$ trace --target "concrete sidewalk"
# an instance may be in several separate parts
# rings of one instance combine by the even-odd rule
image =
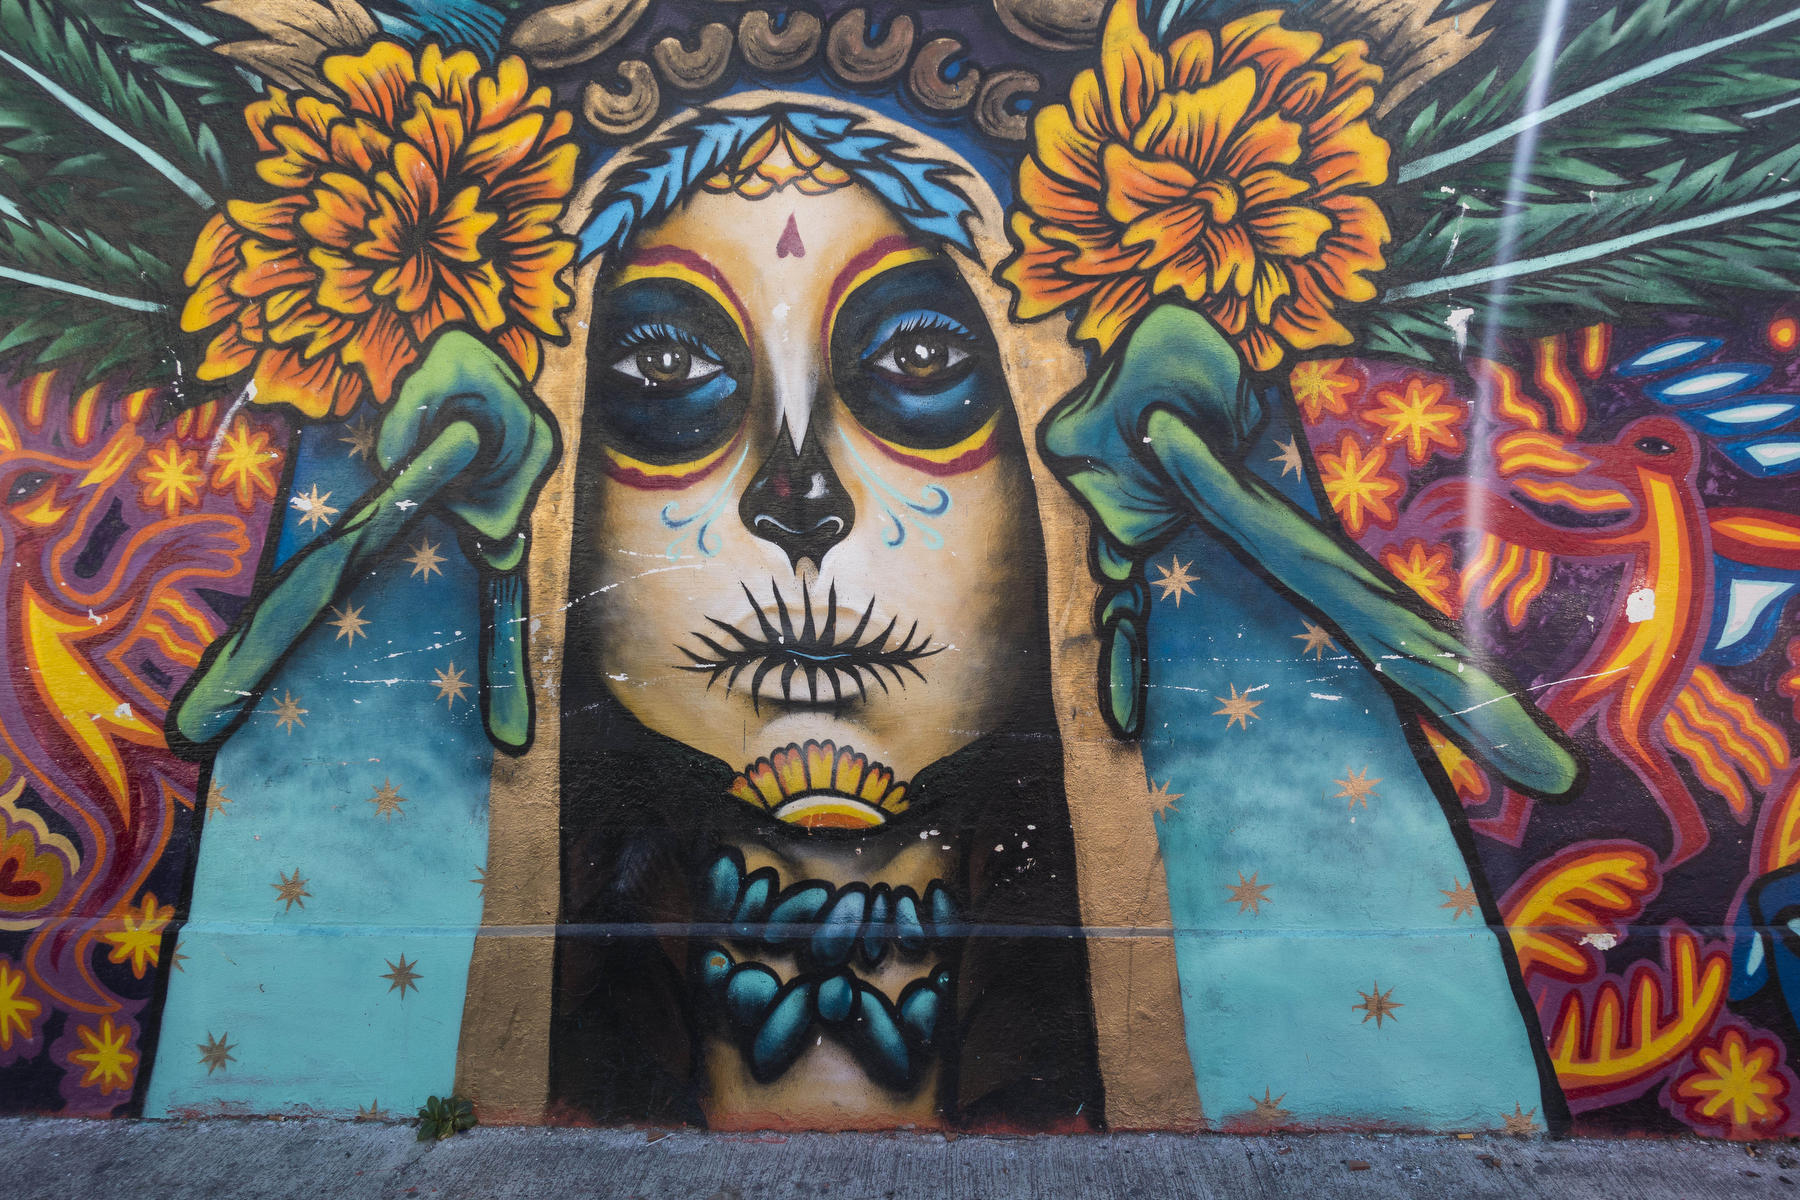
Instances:
[[[481,1128],[437,1144],[418,1144],[412,1126],[323,1121],[100,1122],[52,1119],[0,1119],[0,1195],[9,1200],[169,1200],[190,1197],[253,1200],[311,1197],[375,1198],[754,1200],[827,1196],[849,1200],[1162,1200],[1167,1197],[1276,1198],[1346,1197],[1499,1198],[1539,1197],[1584,1200],[1749,1200],[1800,1196],[1800,1148],[1786,1143],[1754,1147],[1694,1141],[1564,1141],[1349,1135],[1242,1137],[1147,1135],[1013,1138],[870,1135],[750,1136],[528,1128]]]

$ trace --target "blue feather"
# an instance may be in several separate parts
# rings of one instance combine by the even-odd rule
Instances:
[[[779,114],[807,143],[885,201],[913,228],[973,254],[974,244],[965,227],[974,207],[966,194],[944,180],[949,171],[945,162],[908,157],[898,139],[866,128],[853,116],[794,108]],[[767,112],[722,114],[693,122],[641,151],[642,160],[628,169],[610,188],[614,198],[590,218],[577,237],[581,259],[622,248],[637,227],[673,209],[691,189],[732,161],[777,115]]]
[[[385,31],[410,43],[435,38],[451,46],[468,46],[490,62],[498,55],[500,32],[504,24],[504,15],[478,0],[377,0],[369,8]]]

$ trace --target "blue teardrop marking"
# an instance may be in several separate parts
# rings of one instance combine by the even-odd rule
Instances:
[[[752,1042],[750,1055],[752,1072],[759,1082],[768,1082],[785,1070],[795,1059],[803,1045],[809,1027],[815,984],[797,980],[790,983],[785,991],[773,1004]]]
[[[899,1015],[902,1028],[921,1047],[929,1046],[935,1033],[943,998],[933,984],[921,981],[909,987],[899,1004]]]
[[[731,919],[733,936],[742,939],[753,939],[760,931],[755,926],[762,924],[766,916],[775,880],[772,872],[765,873],[758,871],[744,889]]]
[[[733,854],[724,854],[717,859],[708,871],[705,895],[705,919],[712,922],[722,922],[727,920],[739,901],[742,887],[742,873],[740,865]]]
[[[946,889],[936,880],[927,887],[925,898],[926,907],[932,926],[932,936],[939,939],[954,936],[960,933],[960,912]]]
[[[845,1036],[859,1052],[859,1058],[879,1081],[890,1086],[903,1087],[912,1083],[912,1057],[886,997],[868,985],[859,985],[859,1020],[845,1026]]]
[[[1719,447],[1739,466],[1752,475],[1763,479],[1790,475],[1800,470],[1800,437],[1788,435],[1754,439],[1732,443],[1718,443]]]
[[[825,915],[810,944],[810,956],[820,964],[834,967],[844,965],[848,962],[861,926],[867,902],[867,893],[860,887],[850,886],[841,891],[835,901]]]
[[[898,889],[895,902],[894,923],[896,941],[902,953],[915,954],[925,948],[926,938],[924,930],[920,923],[915,899],[909,888]]]
[[[820,1018],[828,1024],[837,1025],[848,1019],[856,1007],[857,991],[855,984],[848,974],[840,973],[829,978],[819,985],[816,1003]]]
[[[1720,349],[1724,345],[1723,339],[1683,337],[1657,343],[1615,367],[1616,373],[1628,378],[1670,370],[1697,362]]]
[[[862,956],[868,965],[878,964],[885,956],[891,932],[889,928],[890,904],[888,890],[885,884],[877,884],[873,890],[862,936]]]
[[[730,955],[722,947],[713,946],[706,951],[702,960],[701,972],[703,985],[716,994],[721,996],[734,963]]]
[[[780,990],[780,982],[771,970],[758,963],[744,963],[732,971],[725,985],[724,996],[727,1015],[739,1028],[753,1027],[762,1021]]]
[[[1762,382],[1771,372],[1770,366],[1751,363],[1720,363],[1698,368],[1673,377],[1644,385],[1644,391],[1660,403],[1673,406],[1686,406],[1719,399],[1742,392]]]
[[[799,940],[809,935],[811,924],[819,912],[831,899],[832,890],[824,884],[812,884],[800,889],[778,903],[769,915],[769,925],[763,940],[772,945],[779,945],[790,939]]]
[[[1800,396],[1791,395],[1760,394],[1737,397],[1725,403],[1683,412],[1681,416],[1702,433],[1718,436],[1739,436],[1768,432],[1788,423],[1800,412]]]

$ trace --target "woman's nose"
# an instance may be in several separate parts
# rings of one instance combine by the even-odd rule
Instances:
[[[810,559],[817,569],[828,551],[847,536],[854,522],[854,505],[820,445],[816,420],[797,451],[784,420],[766,460],[740,497],[740,519],[752,533],[782,549],[797,572],[802,559]]]

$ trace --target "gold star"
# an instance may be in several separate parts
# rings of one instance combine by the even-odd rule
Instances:
[[[377,1121],[386,1119],[386,1113],[379,1108],[378,1100],[372,1098],[370,1105],[366,1108],[359,1106],[354,1120],[363,1121]]]
[[[442,577],[443,573],[439,564],[447,560],[436,553],[438,546],[429,542],[427,538],[422,538],[419,546],[414,548],[412,554],[403,560],[411,565],[413,569],[409,577],[418,577],[422,575],[428,582],[434,570]]]
[[[399,989],[402,1001],[408,988],[419,990],[416,981],[423,976],[411,970],[418,965],[418,960],[409,961],[402,955],[397,966],[393,961],[385,960],[391,971],[379,976],[390,981],[390,993]]]
[[[1228,902],[1238,903],[1240,914],[1247,912],[1260,916],[1260,904],[1270,902],[1266,894],[1271,885],[1262,885],[1257,882],[1258,872],[1253,872],[1247,881],[1240,870],[1238,885],[1226,885],[1229,894]]]
[[[205,805],[205,821],[209,823],[216,816],[223,815],[226,805],[234,803],[233,799],[224,794],[220,785],[215,779],[209,782],[208,794]]]
[[[1259,1125],[1268,1126],[1277,1126],[1288,1120],[1292,1114],[1280,1106],[1285,1097],[1285,1093],[1280,1097],[1270,1098],[1270,1089],[1266,1087],[1264,1099],[1250,1097],[1254,1106],[1252,1120]]]
[[[405,815],[401,806],[408,801],[400,795],[389,779],[384,779],[384,784],[376,790],[374,795],[366,801],[376,806],[377,814],[391,821],[391,816],[396,812]]]
[[[353,647],[356,636],[361,636],[368,640],[364,627],[372,623],[360,617],[361,607],[347,604],[342,612],[334,606],[331,611],[336,619],[325,623],[339,630],[334,640],[341,639],[347,640]]]
[[[337,439],[348,446],[347,458],[369,458],[374,450],[377,426],[366,418],[361,418],[353,425],[346,426],[347,435]]]
[[[1382,782],[1381,778],[1369,779],[1368,774],[1369,768],[1365,767],[1358,772],[1346,768],[1348,778],[1332,780],[1339,785],[1340,789],[1332,798],[1348,798],[1347,808],[1353,809],[1359,802],[1366,810],[1368,798],[1379,798],[1374,786]]]
[[[1519,1137],[1531,1136],[1537,1129],[1537,1124],[1533,1119],[1536,1109],[1521,1112],[1521,1107],[1516,1101],[1514,1114],[1503,1114],[1504,1132]]]
[[[488,881],[488,870],[484,867],[477,867],[478,876],[467,881],[478,885],[479,893],[482,897],[485,897],[485,891]]]
[[[1268,461],[1282,464],[1281,478],[1285,478],[1290,471],[1298,477],[1304,478],[1303,464],[1295,438],[1290,437],[1286,442],[1277,442],[1280,452]]]
[[[289,503],[303,512],[299,522],[302,526],[310,529],[322,524],[328,528],[331,523],[330,518],[337,514],[339,510],[326,504],[332,493],[328,492],[321,494],[316,482],[306,496],[296,494]]]
[[[446,699],[447,708],[453,708],[455,700],[464,699],[462,693],[473,685],[465,680],[461,672],[452,661],[445,670],[436,670],[437,679],[433,685],[438,689],[437,699]]]
[[[1314,653],[1316,660],[1321,660],[1326,651],[1336,649],[1332,639],[1328,632],[1310,621],[1302,620],[1306,632],[1296,635],[1292,635],[1294,640],[1301,640],[1305,642],[1301,652],[1302,656],[1309,652]]]
[[[1438,889],[1449,899],[1439,907],[1454,909],[1453,922],[1464,915],[1473,913],[1478,903],[1478,897],[1471,886],[1463,883],[1458,879],[1453,878],[1453,889]]]
[[[1154,786],[1148,795],[1155,816],[1167,821],[1169,814],[1181,812],[1175,802],[1183,798],[1184,794],[1171,794],[1168,790],[1173,780],[1167,780],[1162,783]]]
[[[1403,1003],[1391,1001],[1392,987],[1383,993],[1379,988],[1379,983],[1372,983],[1373,992],[1368,993],[1358,992],[1364,1003],[1351,1006],[1353,1011],[1364,1011],[1363,1024],[1373,1017],[1379,1030],[1384,1019],[1393,1019],[1397,1021],[1396,1009],[1405,1006]]]
[[[170,961],[172,966],[176,969],[185,973],[185,969],[182,964],[188,956],[181,949],[181,942],[177,941]]]
[[[1153,585],[1162,589],[1161,598],[1168,601],[1172,596],[1178,609],[1182,594],[1196,594],[1190,584],[1199,577],[1188,574],[1188,570],[1193,564],[1182,564],[1177,556],[1172,555],[1170,567],[1156,564],[1156,569],[1162,572],[1161,578],[1152,581]]]
[[[307,880],[300,878],[297,867],[290,878],[286,873],[278,871],[279,883],[269,885],[278,891],[277,902],[285,902],[284,912],[290,911],[296,903],[305,908],[304,899],[312,895],[306,888]]]
[[[236,1061],[230,1052],[234,1047],[228,1040],[228,1033],[215,1037],[208,1032],[206,1042],[195,1045],[200,1052],[200,1063],[207,1066],[209,1077],[215,1070],[223,1068],[229,1063]]]
[[[299,699],[293,696],[291,691],[286,691],[282,700],[277,703],[274,709],[265,711],[277,716],[277,724],[279,728],[285,728],[290,736],[294,726],[304,727],[305,723],[301,718],[308,714],[310,710],[299,707]]]
[[[1228,719],[1226,728],[1230,729],[1234,723],[1247,730],[1247,719],[1261,719],[1254,711],[1263,701],[1249,699],[1250,691],[1239,694],[1234,684],[1229,684],[1230,697],[1213,697],[1224,706],[1211,715],[1226,715]]]

